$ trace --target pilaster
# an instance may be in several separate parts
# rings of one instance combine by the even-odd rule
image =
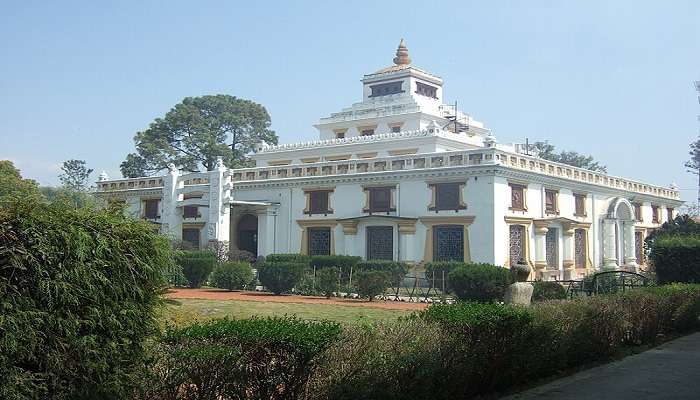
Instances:
[[[161,219],[162,223],[161,228],[161,233],[176,238],[181,238],[181,233],[177,229],[180,224],[180,217],[177,213],[177,204],[178,198],[177,191],[179,184],[178,179],[180,175],[180,172],[174,164],[168,164],[168,174],[163,177],[163,190],[161,204]]]

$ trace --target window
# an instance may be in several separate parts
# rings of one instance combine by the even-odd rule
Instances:
[[[525,257],[525,249],[526,231],[526,227],[522,225],[509,225],[509,247],[510,265],[512,266],[522,262],[526,262]]]
[[[558,196],[558,191],[546,189],[545,192],[545,210],[547,214],[558,214],[558,206],[557,202]]]
[[[518,184],[509,184],[511,191],[511,209],[516,210],[520,210],[524,211],[526,209],[525,204],[525,197],[524,199],[525,191],[525,186]]]
[[[644,264],[644,253],[643,249],[644,245],[644,241],[643,232],[641,231],[635,231],[635,255],[637,264],[642,265]]]
[[[401,126],[399,125],[394,125],[396,126],[391,126],[391,132],[394,133],[400,133],[401,129]]]
[[[150,200],[145,200],[144,205],[145,209],[144,216],[147,219],[155,219],[159,218],[159,200],[155,199],[148,199]]]
[[[368,260],[393,260],[393,227],[389,226],[371,226],[367,228],[367,235],[366,239],[367,247],[367,254],[366,256]]]
[[[336,131],[335,134],[336,134],[336,138],[339,139],[345,138],[345,132],[347,131]]]
[[[446,210],[455,210],[466,209],[466,206],[462,202],[462,197],[461,193],[462,187],[462,183],[441,183],[431,185],[433,190],[435,203],[434,206],[429,208],[431,211]]]
[[[433,227],[433,261],[455,261],[464,262],[464,226],[460,225],[442,225]]]
[[[586,261],[587,257],[587,250],[586,229],[576,229],[574,232],[574,245],[575,247],[574,252],[575,260],[574,260],[576,268],[585,268],[587,263]]]
[[[575,202],[575,216],[584,217],[586,216],[586,209],[585,205],[586,195],[582,194],[574,194]]]
[[[558,230],[555,228],[548,228],[545,239],[546,251],[546,261],[548,269],[557,270],[559,269],[559,263],[558,240]]]
[[[420,82],[416,82],[417,84],[417,88],[416,93],[420,95],[427,96],[425,97],[437,98],[437,88],[433,86],[425,84]]]
[[[660,222],[659,215],[659,207],[654,205],[652,205],[652,222],[654,223],[658,223]]]
[[[330,191],[325,190],[309,191],[308,193],[309,199],[309,210],[305,213],[310,215],[317,214],[322,214],[326,215],[333,212],[329,208],[329,195]]]
[[[374,129],[362,129],[361,132],[361,136],[372,136],[374,133]]]
[[[394,94],[403,93],[404,91],[402,88],[403,81],[396,81],[398,82],[393,82],[375,85],[370,86],[371,92],[370,97],[376,97],[389,95]]]
[[[198,212],[198,207],[196,206],[184,206],[183,211],[183,216],[185,219],[190,218],[195,218],[199,217]]]
[[[643,220],[642,215],[641,204],[637,203],[634,203],[633,206],[634,206],[635,220],[639,222],[640,222]]]
[[[183,195],[183,199],[192,199],[197,198],[195,199],[200,199],[204,196],[203,195],[202,193],[189,193]]]
[[[200,229],[196,228],[182,228],[182,238],[183,242],[187,243],[195,249],[199,249],[200,243]]]
[[[673,220],[674,209],[672,208],[667,208],[667,212],[668,218],[669,221]]]
[[[393,187],[374,187],[370,188],[367,188],[369,199],[368,204],[369,208],[366,210],[370,213],[379,212],[387,212],[395,211],[395,209],[392,205],[391,196],[392,198],[392,191]]]
[[[308,255],[312,256],[321,255],[330,255],[331,243],[330,239],[331,235],[330,228],[326,227],[315,227],[313,228],[308,228]]]

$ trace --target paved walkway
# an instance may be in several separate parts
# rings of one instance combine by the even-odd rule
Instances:
[[[591,369],[512,396],[507,397],[501,400],[561,399],[582,400],[605,400],[610,399],[623,400],[689,399],[700,400],[700,332],[664,344],[651,350],[625,358],[619,361]]]

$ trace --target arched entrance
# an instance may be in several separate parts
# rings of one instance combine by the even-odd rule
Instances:
[[[257,238],[258,232],[258,223],[257,216],[252,214],[245,214],[240,217],[237,226],[237,246],[239,250],[244,250],[256,255],[258,254]]]
[[[605,268],[614,268],[623,267],[632,271],[636,271],[636,245],[634,213],[634,207],[627,199],[621,198],[615,198],[609,205],[608,212],[603,221],[603,260]]]

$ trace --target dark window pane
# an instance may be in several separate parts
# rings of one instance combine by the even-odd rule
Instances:
[[[331,255],[330,248],[330,228],[308,228],[308,253],[310,256],[321,255]]]
[[[448,184],[437,184],[435,189],[436,191],[436,208],[439,210],[457,210],[464,207],[460,207],[460,185],[457,183],[450,183]]]
[[[437,98],[436,94],[437,90],[437,88],[420,82],[416,82],[417,84],[417,88],[416,93],[420,94],[421,95],[433,98]]]
[[[310,199],[310,214],[327,214],[329,210],[328,209],[328,204],[329,192],[325,191],[316,191],[309,193]]]
[[[575,268],[586,268],[587,249],[586,232],[584,229],[576,229],[575,232],[574,243],[575,241]]]
[[[524,187],[520,185],[510,185],[511,189],[511,208],[520,210],[524,209]]]
[[[464,227],[461,225],[446,225],[444,226],[438,226],[434,227],[433,238],[433,249],[434,253],[433,257],[433,261],[455,261],[464,262]]]
[[[154,219],[158,217],[158,212],[159,200],[146,200],[145,203],[145,218],[152,219]]]
[[[195,249],[199,249],[200,241],[200,230],[196,228],[183,228],[182,233],[182,240],[190,245]]]
[[[390,226],[374,226],[372,227],[367,227],[367,260],[393,260],[393,228]]]
[[[559,269],[558,237],[558,230],[555,228],[548,228],[546,236],[546,256],[547,268],[555,270]]]
[[[402,86],[403,82],[399,82],[394,82],[375,85],[370,86],[372,92],[369,97],[375,97],[388,95],[392,94],[403,93]]]
[[[197,218],[198,216],[198,207],[196,206],[185,206],[183,210],[183,214],[184,218]]]
[[[526,234],[525,227],[521,225],[510,225],[509,230],[510,264],[511,266],[517,264],[521,261],[525,262],[525,257],[524,244]]]
[[[391,205],[391,188],[369,188],[370,201],[369,199],[371,213],[372,212],[386,212],[390,211]]]
[[[556,213],[557,209],[556,204],[556,192],[551,190],[546,190],[545,193],[546,212],[551,213]]]
[[[581,216],[585,215],[585,196],[583,195],[577,195],[579,194],[575,195],[575,214],[579,216]]]

